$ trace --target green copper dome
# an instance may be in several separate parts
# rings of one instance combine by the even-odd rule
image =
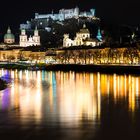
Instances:
[[[4,39],[15,39],[15,36],[12,34],[5,34],[4,37]]]
[[[4,36],[4,39],[15,39],[15,37],[11,32],[11,30],[9,26],[7,32]]]

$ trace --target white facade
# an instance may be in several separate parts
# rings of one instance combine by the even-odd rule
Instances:
[[[88,29],[87,29],[85,25],[84,25],[82,29],[80,29],[80,30],[77,34],[76,32],[76,37],[73,39],[75,40],[73,40],[69,38],[69,34],[64,34],[63,43],[63,47],[80,46],[83,45],[88,46],[92,46],[92,47],[101,45],[102,42],[101,42],[96,39],[94,39],[90,38],[90,33]]]
[[[29,37],[29,39],[26,33],[25,29],[23,29],[21,30],[20,41],[19,43],[21,47],[34,46],[39,46],[40,44],[40,38],[37,28],[34,30],[34,35]]]
[[[88,39],[85,41],[85,45],[88,46],[94,46],[92,47],[96,46],[99,46],[100,44],[98,43],[100,42],[96,40],[98,39]]]

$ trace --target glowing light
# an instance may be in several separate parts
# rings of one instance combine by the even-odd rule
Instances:
[[[15,108],[20,108],[20,110],[18,111],[20,118],[22,124],[28,124],[31,120],[37,123],[46,116],[45,120],[54,121],[54,122],[59,120],[61,125],[76,126],[81,124],[81,120],[86,119],[90,121],[100,121],[101,112],[102,106],[102,99],[107,96],[107,104],[111,98],[116,103],[122,99],[126,99],[125,100],[130,112],[134,112],[137,107],[138,107],[139,101],[138,99],[140,95],[139,92],[139,83],[140,77],[131,75],[127,76],[128,75],[115,75],[117,74],[110,75],[98,73],[86,73],[64,72],[60,71],[56,72],[46,72],[42,73],[41,71],[35,72],[37,71],[10,71],[0,70],[0,75],[14,78],[12,86],[5,91],[1,91],[0,96],[0,110],[4,109]],[[49,86],[43,84],[44,81],[49,82]]]

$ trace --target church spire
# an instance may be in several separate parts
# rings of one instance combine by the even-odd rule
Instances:
[[[98,30],[96,38],[100,41],[102,41],[102,37],[100,28],[98,28]]]
[[[7,32],[9,34],[11,34],[11,30],[9,25],[8,27]]]
[[[34,36],[38,36],[39,35],[38,30],[36,25],[34,32]]]
[[[21,35],[26,35],[26,30],[25,29],[21,29]]]
[[[86,28],[86,24],[84,22],[83,27],[84,30]]]
[[[38,30],[37,26],[35,26],[35,30]]]

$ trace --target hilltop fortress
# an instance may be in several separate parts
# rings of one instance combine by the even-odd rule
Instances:
[[[62,22],[67,19],[75,18],[77,19],[81,17],[84,17],[92,19],[97,19],[99,18],[95,17],[95,9],[91,9],[88,11],[86,11],[80,12],[80,10],[77,6],[76,8],[70,9],[60,9],[58,13],[54,13],[52,10],[52,13],[47,14],[43,14],[35,13],[35,15],[34,19],[30,20],[32,21],[27,21],[26,24],[20,24],[20,29],[30,29],[33,23],[37,24],[36,25],[36,26],[45,28],[46,26],[47,28],[48,22],[50,19],[54,21],[57,21]]]
[[[80,12],[79,8],[77,7],[73,9],[60,9],[58,14],[54,14],[52,10],[52,13],[50,14],[43,14],[45,15],[41,14],[35,13],[35,19],[50,18],[52,18],[54,20],[62,21],[66,19],[74,18],[83,17],[91,17],[91,18],[95,16],[95,9],[90,9],[90,10],[89,12],[83,11],[85,12]]]

